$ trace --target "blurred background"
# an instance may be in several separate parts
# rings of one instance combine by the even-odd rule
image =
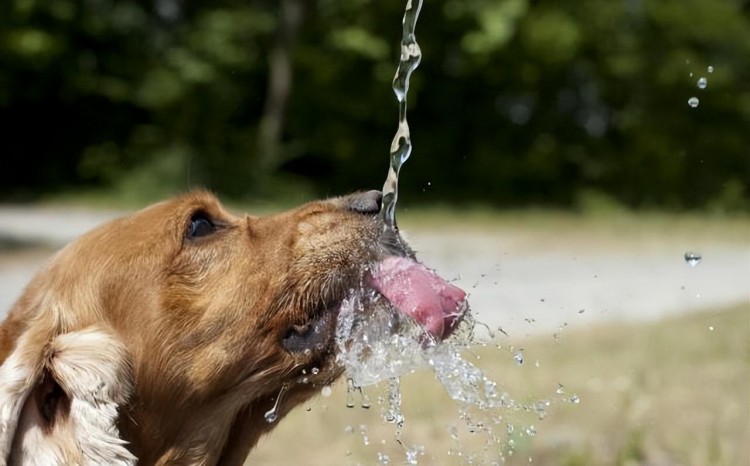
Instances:
[[[373,407],[365,408],[340,385],[291,414],[260,446],[250,464],[370,465],[375,464],[750,465],[750,100],[750,2],[743,0],[557,0],[426,0],[415,31],[424,57],[411,79],[408,113],[414,152],[401,171],[398,217],[403,231],[424,262],[467,291],[482,343],[464,353],[464,360],[480,369],[510,401],[506,410],[479,410],[452,400],[429,369],[405,376],[400,389],[406,422],[401,434],[381,416],[390,395],[385,387],[364,387]],[[206,186],[238,209],[278,210],[310,199],[383,186],[399,112],[391,84],[397,65],[404,1],[262,0],[3,0],[0,11],[0,316],[8,310],[26,283],[54,251],[99,222],[187,189]]]
[[[25,201],[72,192],[114,193],[118,199],[148,200],[195,186],[206,186],[232,199],[305,198],[381,186],[386,173],[388,152],[397,121],[397,103],[390,86],[397,62],[404,2],[361,0],[206,1],[5,0],[0,8],[0,120],[3,129],[2,158],[7,168],[0,172],[0,199]],[[599,203],[674,210],[747,211],[750,176],[750,2],[738,0],[623,0],[619,1],[443,0],[426,4],[416,30],[424,57],[410,84],[409,113],[415,150],[401,183],[404,203],[478,203],[494,206],[557,206],[576,209]]]

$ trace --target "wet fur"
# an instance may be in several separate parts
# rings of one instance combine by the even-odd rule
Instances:
[[[359,286],[365,266],[383,255],[393,240],[384,239],[372,199],[355,196],[310,203],[285,213],[267,217],[233,216],[208,192],[194,192],[156,205],[101,226],[61,250],[31,282],[0,327],[0,464],[142,464],[240,465],[261,436],[275,426],[263,420],[283,386],[290,387],[281,400],[279,419],[340,374],[331,358],[331,340],[326,336],[308,352],[290,350],[281,343],[291,330],[317,321],[330,328],[335,319],[315,320],[332,311],[350,288]],[[192,238],[185,233],[196,214],[210,218],[217,227],[210,235]],[[307,384],[296,383],[315,366],[322,370]]]

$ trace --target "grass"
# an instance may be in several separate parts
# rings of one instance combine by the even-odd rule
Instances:
[[[582,212],[546,209],[499,210],[475,206],[471,208],[460,209],[443,207],[408,209],[399,212],[399,224],[406,232],[423,230],[438,231],[458,235],[468,230],[513,238],[512,249],[531,249],[539,251],[545,247],[559,248],[562,238],[570,248],[584,246],[588,249],[622,250],[627,249],[645,252],[680,243],[691,244],[703,242],[750,245],[750,217],[747,213],[715,214],[704,212],[629,211],[623,210]]]
[[[656,323],[612,326],[564,332],[555,339],[552,335],[517,341],[502,338],[475,348],[464,355],[520,405],[529,409],[549,401],[549,406],[539,412],[523,408],[496,410],[490,413],[475,409],[466,410],[448,397],[432,374],[422,370],[401,379],[402,408],[407,420],[400,440],[406,447],[421,446],[417,464],[440,465],[465,464],[490,464],[493,458],[510,465],[533,464],[574,466],[657,464],[680,465],[728,465],[750,464],[747,440],[750,436],[750,306],[746,305]],[[384,464],[382,455],[388,455],[390,464],[407,464],[405,448],[396,441],[396,426],[382,421],[384,385],[364,389],[374,403],[372,409],[346,408],[345,384],[337,382],[330,397],[320,397],[291,413],[251,456],[248,464],[368,465]],[[512,355],[522,348],[526,361],[518,366]],[[471,433],[464,416],[470,416],[476,431]]]

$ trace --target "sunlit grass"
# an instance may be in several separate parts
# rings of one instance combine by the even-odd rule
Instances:
[[[403,230],[428,230],[459,234],[467,230],[526,238],[518,246],[537,246],[554,244],[561,238],[582,242],[592,247],[602,246],[607,248],[656,247],[683,241],[694,241],[698,238],[713,242],[735,243],[750,245],[750,215],[740,213],[724,214],[700,212],[636,211],[606,211],[580,212],[569,210],[541,209],[516,209],[502,210],[479,206],[460,208],[453,207],[421,207],[417,209],[406,209],[398,214],[399,223]],[[597,242],[590,242],[594,236]]]
[[[607,326],[515,341],[502,338],[487,346],[479,346],[464,357],[479,367],[521,406],[547,399],[550,403],[544,419],[522,409],[496,411],[503,419],[493,426],[491,418],[474,409],[475,420],[483,420],[502,441],[490,445],[490,455],[482,451],[488,437],[484,432],[468,433],[466,422],[460,418],[460,405],[450,399],[431,373],[421,371],[402,378],[403,409],[407,419],[401,439],[404,446],[422,445],[425,453],[416,457],[421,465],[465,464],[472,455],[483,465],[488,456],[503,454],[505,464],[584,465],[670,464],[691,465],[728,465],[749,464],[750,405],[750,305],[649,324]],[[377,397],[384,387],[371,387],[365,390],[373,400],[372,409],[346,408],[346,389],[338,383],[329,398],[320,397],[290,414],[270,436],[263,440],[247,464],[298,464],[321,465],[378,464],[378,454],[387,454],[391,464],[406,464],[405,448],[395,441],[396,427],[382,421]],[[513,358],[513,352],[523,349],[525,361],[519,366]],[[515,446],[511,454],[507,441],[512,439]]]

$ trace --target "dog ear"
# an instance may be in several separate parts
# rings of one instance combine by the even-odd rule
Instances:
[[[131,368],[126,350],[111,331],[100,326],[94,326],[52,337],[32,324],[18,339],[13,350],[0,367],[0,464],[78,465],[135,465],[136,459],[127,449],[117,430],[118,409],[128,400],[132,390]]]

